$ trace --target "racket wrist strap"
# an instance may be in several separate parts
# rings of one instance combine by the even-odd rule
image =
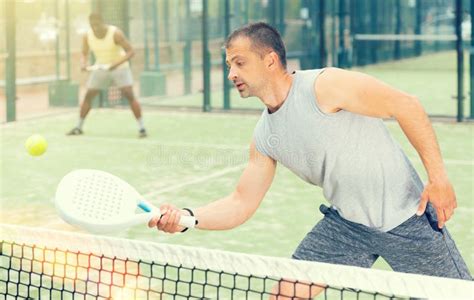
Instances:
[[[195,217],[193,216],[195,216],[193,211],[189,208],[183,208],[181,209],[187,211],[190,215],[191,216]],[[185,228],[180,232],[186,232],[189,228],[187,227]],[[196,218],[195,223],[196,226],[198,224],[198,220]]]

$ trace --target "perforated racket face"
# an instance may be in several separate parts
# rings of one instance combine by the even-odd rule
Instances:
[[[78,220],[94,224],[105,224],[115,219],[135,214],[136,205],[139,195],[133,188],[124,181],[119,178],[105,172],[94,170],[76,170],[65,176],[60,183],[56,195],[56,205],[59,210],[70,219]]]

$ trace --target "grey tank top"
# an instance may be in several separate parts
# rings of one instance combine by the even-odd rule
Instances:
[[[272,113],[265,109],[255,128],[254,137],[257,151],[279,162],[307,182],[322,187],[324,196],[344,219],[384,231],[388,231],[396,227],[415,214],[423,188],[421,180],[397,142],[393,140],[388,130],[381,119],[356,114],[343,110],[329,115],[321,111],[317,104],[313,84],[322,70],[297,71],[294,75],[292,84],[286,100],[276,112]]]

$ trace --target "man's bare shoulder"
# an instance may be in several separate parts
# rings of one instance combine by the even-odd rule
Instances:
[[[124,34],[122,30],[120,28],[116,27],[114,34],[114,38],[115,40],[119,39],[123,39],[124,38]]]
[[[318,77],[318,78],[315,82],[315,87],[324,88],[324,87],[328,88],[333,87],[335,88],[334,84],[346,82],[352,78],[363,73],[361,73],[343,69],[334,67],[329,67],[324,69]]]

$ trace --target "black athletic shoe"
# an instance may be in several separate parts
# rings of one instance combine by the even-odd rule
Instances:
[[[147,133],[145,129],[140,129],[139,132],[139,138],[142,138],[147,137]]]
[[[66,134],[69,135],[82,135],[83,133],[84,132],[80,129],[76,127],[74,128]]]

